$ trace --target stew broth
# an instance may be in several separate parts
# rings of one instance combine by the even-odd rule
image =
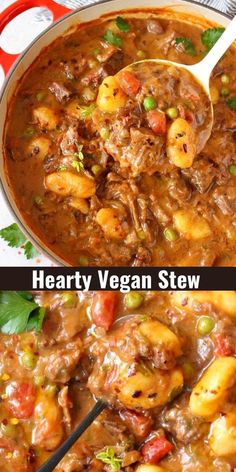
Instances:
[[[204,55],[211,44],[206,33],[198,26],[147,14],[145,19],[120,17],[113,20],[102,20],[93,24],[79,26],[77,31],[57,40],[42,53],[24,77],[11,104],[6,131],[5,143],[7,172],[22,216],[47,246],[71,265],[208,265],[235,265],[235,224],[236,190],[235,186],[236,126],[235,50],[231,48],[220,61],[212,74],[211,87],[215,117],[212,135],[202,152],[197,155],[196,142],[204,127],[208,104],[204,100],[204,96],[195,83],[183,83],[177,73],[170,71],[152,73],[140,65],[140,77],[120,77],[118,73],[124,66],[145,58],[163,58],[186,64],[197,63]]]

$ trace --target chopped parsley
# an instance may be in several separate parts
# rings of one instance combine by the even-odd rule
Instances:
[[[184,37],[177,37],[175,41],[175,44],[178,48],[179,45],[183,47],[184,48],[184,52],[192,56],[196,56],[197,54],[196,48],[195,47],[191,39]]]
[[[84,159],[84,155],[82,151],[83,145],[78,145],[77,148],[78,149],[76,153],[74,153],[74,157],[77,158],[72,162],[72,166],[79,172],[84,169],[84,165],[83,161]]]
[[[236,110],[236,96],[233,96],[227,100],[227,104],[232,110]]]
[[[116,19],[116,26],[121,30],[119,31],[125,32],[125,33],[130,31],[130,29],[131,29],[129,24],[126,20],[119,16]]]
[[[201,40],[204,45],[206,46],[208,52],[212,48],[221,36],[225,30],[225,28],[221,27],[217,28],[210,28],[202,32],[201,36]]]
[[[110,44],[114,45],[115,47],[120,48],[122,47],[123,42],[121,38],[114,34],[112,30],[108,29],[102,38]]]
[[[93,103],[88,106],[80,106],[79,109],[80,117],[83,119],[85,119],[89,117],[95,109],[97,104]]]
[[[115,452],[113,448],[111,447],[106,447],[108,448],[104,451],[97,454],[96,457],[99,460],[111,466],[111,467],[115,472],[119,472],[122,460],[115,455]]]
[[[0,291],[0,332],[7,334],[15,334],[31,330],[41,331],[41,330],[46,311],[45,307],[41,307],[35,302],[31,293],[22,291],[17,292],[15,291]]]
[[[17,248],[22,247],[25,255],[27,259],[35,258],[38,254],[38,252],[31,243],[32,242],[28,241],[16,223],[11,224],[11,225],[0,230],[0,237],[6,241],[9,247],[13,247]]]

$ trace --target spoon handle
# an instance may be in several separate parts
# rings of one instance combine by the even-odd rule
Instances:
[[[236,39],[236,15],[227,27],[224,32],[203,60],[199,63],[191,67],[192,71],[199,79],[202,83],[204,81],[205,85],[209,87],[209,79],[212,71],[216,65],[223,55]]]
[[[68,451],[73,445],[76,441],[90,425],[96,418],[107,406],[102,400],[98,400],[91,411],[87,415],[73,432],[52,455],[38,470],[38,472],[52,472],[57,465]]]

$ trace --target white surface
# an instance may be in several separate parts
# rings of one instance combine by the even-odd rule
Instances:
[[[7,26],[0,37],[0,47],[14,53],[22,51],[32,39],[50,24],[51,19],[48,10],[35,8],[22,14]],[[48,266],[52,265],[51,261],[41,255],[35,259],[27,260],[24,255],[22,250],[18,249],[9,248],[5,242],[0,237],[0,266]],[[13,223],[14,219],[8,209],[0,189],[0,229]],[[228,7],[230,13],[236,13],[235,0],[199,0],[199,3],[209,4],[226,12]],[[85,5],[98,2],[100,0],[57,0],[58,3],[62,3],[69,7],[74,8],[77,6]],[[13,0],[0,0],[0,12],[13,2]],[[0,88],[4,78],[4,75],[0,64]]]

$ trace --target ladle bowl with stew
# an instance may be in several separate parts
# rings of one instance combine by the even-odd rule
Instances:
[[[118,80],[124,71],[134,71],[141,65],[153,66],[155,64],[164,68],[170,68],[178,70],[179,73],[188,75],[192,82],[199,86],[200,85],[206,98],[206,103],[208,103],[208,111],[204,129],[196,138],[196,152],[199,153],[203,149],[211,134],[213,125],[214,116],[213,105],[209,85],[211,73],[218,62],[227,50],[236,39],[236,16],[235,16],[219,39],[205,57],[198,63],[191,65],[180,64],[172,61],[160,59],[146,59],[139,61],[127,66],[117,73]]]

